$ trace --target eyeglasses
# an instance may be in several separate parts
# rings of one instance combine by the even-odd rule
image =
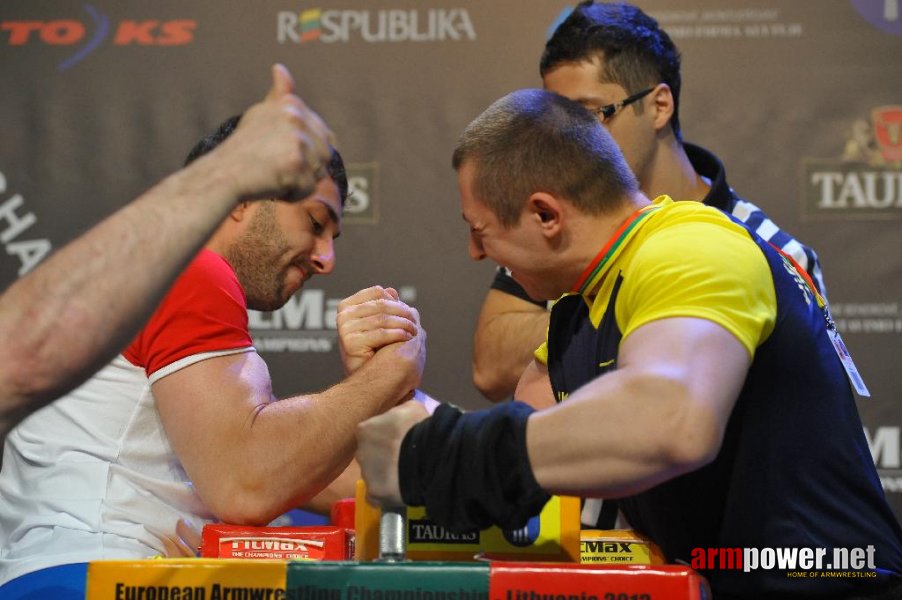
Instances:
[[[658,86],[654,86],[645,90],[641,91],[626,98],[618,102],[606,105],[596,109],[590,109],[590,112],[597,116],[600,115],[602,123],[606,122],[616,114],[619,110],[643,98],[654,90]]]

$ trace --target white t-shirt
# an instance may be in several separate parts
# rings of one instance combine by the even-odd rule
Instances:
[[[218,255],[205,249],[186,269],[148,323],[126,350],[79,388],[26,418],[6,437],[0,477],[0,583],[43,568],[98,559],[126,559],[185,554],[175,532],[179,519],[198,529],[213,517],[198,497],[177,456],[172,449],[154,405],[151,384],[168,374],[210,357],[254,351],[248,331],[245,295],[231,267]]]

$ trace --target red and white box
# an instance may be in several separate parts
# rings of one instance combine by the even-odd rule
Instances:
[[[272,559],[320,561],[325,560],[348,560],[348,544],[347,533],[345,528],[330,526],[274,527],[253,527],[223,524],[209,524],[204,526],[202,536],[201,556],[211,558]]]

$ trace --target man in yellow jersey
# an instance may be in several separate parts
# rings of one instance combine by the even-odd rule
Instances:
[[[844,365],[836,348],[841,346],[825,304],[808,277],[786,256],[721,211],[700,204],[645,197],[610,135],[583,106],[543,90],[522,90],[500,99],[469,125],[454,152],[463,216],[470,228],[469,251],[474,260],[489,258],[506,267],[532,298],[555,299],[547,339],[518,386],[515,399],[546,403],[552,390],[561,404],[538,411],[519,401],[468,414],[442,404],[429,419],[421,406],[408,403],[360,425],[357,457],[374,502],[425,506],[431,519],[459,531],[495,525],[520,528],[554,493],[615,499],[632,526],[658,543],[669,560],[691,564],[699,549],[730,548],[868,549],[870,559],[849,577],[790,578],[785,568],[734,570],[699,565],[718,598],[760,598],[772,593],[846,597],[899,593],[902,570],[902,533],[883,495],[859,420],[849,381],[866,394],[852,363]]]
[[[543,87],[576,101],[589,109],[611,134],[637,178],[641,191],[651,199],[664,192],[677,200],[698,201],[731,214],[762,237],[778,246],[805,268],[822,295],[825,289],[817,253],[778,225],[756,205],[736,193],[730,185],[725,168],[718,157],[706,148],[684,141],[679,113],[681,84],[680,52],[665,30],[640,8],[627,3],[585,1],[576,6],[547,42],[539,66]],[[545,302],[534,300],[500,266],[484,300],[474,334],[472,366],[474,384],[486,398],[496,403],[510,398],[536,347],[542,342],[550,320]],[[611,519],[597,519],[591,510],[584,509],[584,524],[602,525]],[[613,517],[613,504],[609,502],[605,510]]]

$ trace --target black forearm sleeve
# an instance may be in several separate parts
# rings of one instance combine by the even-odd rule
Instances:
[[[526,425],[533,408],[519,402],[511,402],[486,410],[464,414],[458,409],[449,405],[440,405],[432,417],[419,423],[408,432],[402,443],[399,461],[400,492],[406,505],[425,506],[428,518],[455,532],[472,531],[494,525],[507,529],[523,528],[529,518],[539,513],[550,497],[536,482],[529,463],[526,445]]]

